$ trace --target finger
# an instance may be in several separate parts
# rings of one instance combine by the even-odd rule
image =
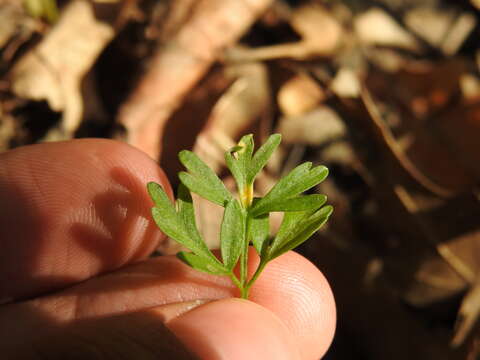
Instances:
[[[205,304],[191,310],[192,303],[174,304],[175,312],[179,311],[183,314],[163,323],[172,313],[169,305],[132,313],[98,319],[79,320],[40,334],[30,347],[3,349],[3,355],[12,356],[17,359],[80,359],[84,360],[97,359],[197,359],[222,360],[251,359],[294,360],[299,359],[299,353],[285,325],[271,312],[260,306],[248,301],[235,299],[226,299]]]
[[[227,299],[206,304],[167,322],[167,326],[192,350],[202,359],[221,360],[225,359],[234,360],[251,359],[294,360],[301,359],[299,349],[293,339],[290,332],[283,322],[270,311],[252,302],[239,299]]]
[[[294,335],[297,343],[301,344],[302,359],[318,359],[323,356],[328,349],[333,339],[336,325],[336,310],[334,298],[328,282],[316,266],[302,256],[295,252],[291,251],[269,263],[265,270],[252,287],[249,300],[263,305],[279,316]],[[259,261],[258,256],[250,256],[249,270],[256,269]]]
[[[238,291],[230,282],[229,278],[212,276],[189,268],[174,257],[159,257],[88,281],[54,295],[20,304],[13,304],[0,308],[0,347],[3,339],[2,333],[9,334],[11,339],[21,339],[25,342],[35,337],[39,328],[48,328],[52,323],[63,324],[79,319],[89,319],[135,311],[166,304],[203,299],[220,299],[237,295]],[[268,265],[251,290],[250,299],[274,313],[289,329],[292,339],[301,350],[303,359],[317,359],[325,353],[332,339],[335,328],[335,305],[329,285],[318,269],[306,259],[292,251],[276,259]],[[251,252],[251,267],[259,259]]]
[[[80,359],[84,360],[109,359],[173,359],[188,360],[198,358],[180,342],[164,324],[165,320],[179,315],[201,304],[202,303],[187,303],[173,304],[132,313],[105,317],[97,319],[85,319],[43,329],[35,338],[21,343],[10,343],[0,346],[2,357],[8,358],[32,360],[39,359],[61,360],[66,359]]]
[[[108,140],[87,139],[67,142],[43,144],[23,147],[0,155],[0,229],[2,250],[0,254],[0,301],[35,295],[78,282],[98,274],[146,257],[154,249],[162,236],[151,220],[150,212],[151,202],[144,187],[149,180],[167,184],[165,176],[155,162],[139,151],[125,144]]]

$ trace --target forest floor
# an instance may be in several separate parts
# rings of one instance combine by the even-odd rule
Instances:
[[[126,141],[158,160],[175,187],[180,166],[175,154],[182,149],[193,149],[228,182],[222,154],[244,134],[251,131],[261,142],[274,131],[283,134],[282,146],[259,180],[258,193],[268,189],[274,181],[302,161],[328,165],[331,176],[315,190],[327,194],[335,212],[327,228],[299,249],[325,273],[333,288],[338,307],[338,333],[326,359],[412,359],[479,359],[480,353],[480,191],[480,0],[425,0],[117,0],[25,1],[54,7],[26,9],[22,0],[0,0],[0,152],[31,143],[86,137],[103,137]],[[213,248],[221,216],[220,208],[198,200],[199,225]],[[158,251],[172,254],[179,249],[168,241]]]

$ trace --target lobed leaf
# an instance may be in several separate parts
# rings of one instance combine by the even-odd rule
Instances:
[[[324,180],[328,175],[328,169],[324,166],[318,166],[311,169],[312,163],[306,162],[294,168],[291,172],[281,179],[273,187],[256,205],[260,208],[268,207],[270,203],[278,202],[292,198],[308,190]]]
[[[254,147],[253,135],[252,134],[248,134],[248,135],[243,136],[238,143],[238,145],[240,149],[236,151],[238,161],[241,163],[244,169],[244,173],[246,174],[246,172],[252,158]]]
[[[287,199],[279,199],[268,202],[263,202],[258,205],[258,202],[251,210],[251,215],[255,217],[266,213],[273,212],[292,212],[312,210],[317,210],[326,202],[327,198],[325,195],[319,194],[309,195],[296,197]]]
[[[277,235],[272,242],[268,255],[269,261],[300,245],[309,238],[327,221],[333,210],[333,207],[328,205],[320,209],[312,214],[307,211],[306,213],[286,213],[280,229]]]
[[[192,242],[196,244],[195,251],[193,248],[189,247],[192,250],[198,255],[218,261],[208,248],[200,234],[196,225],[195,216],[192,198],[190,193],[188,189],[180,182],[177,193],[177,207],[178,211],[177,213],[184,225],[186,230],[191,238]]]
[[[266,164],[273,153],[281,142],[281,134],[272,134],[267,140],[255,153],[252,159],[246,176],[246,180],[247,184],[252,184],[255,178],[258,174],[263,168]]]
[[[165,192],[159,184],[151,182],[146,185],[150,196],[154,202],[155,206],[152,209],[152,214],[155,221],[162,231],[170,237],[182,243],[190,243],[190,239],[186,230],[183,224],[180,220],[173,205]]]
[[[266,246],[268,246],[269,232],[269,214],[264,214],[261,216],[250,219],[250,237],[252,241],[254,247],[259,255],[262,256],[264,253]]]
[[[225,153],[225,159],[227,166],[232,174],[237,184],[238,189],[240,193],[245,190],[246,186],[248,185],[246,181],[248,169],[249,168],[252,155],[254,147],[253,139],[253,135],[249,134],[241,138],[237,145]]]
[[[220,263],[213,260],[209,258],[205,258],[188,252],[180,252],[176,255],[180,260],[195,269],[208,273],[216,275],[228,275],[230,272]]]
[[[179,153],[179,158],[182,163],[190,173],[183,172],[179,173],[179,177],[182,183],[193,192],[194,192],[208,200],[218,204],[224,207],[226,202],[232,198],[231,195],[225,187],[223,183],[213,171],[195,154],[190,151],[184,150]]]
[[[239,147],[236,147],[231,150],[226,152],[225,155],[225,161],[228,168],[232,174],[237,184],[237,186],[239,190],[244,188],[246,184],[244,171],[241,165],[238,160],[234,158],[233,154],[234,150],[232,150]]]
[[[237,200],[233,199],[228,202],[225,208],[223,219],[221,226],[220,241],[221,239],[221,252],[223,263],[228,270],[232,271],[240,256],[244,245],[245,233],[245,216]]]
[[[160,185],[151,181],[147,186],[148,191],[155,204],[151,211],[155,222],[162,231],[168,236],[200,256],[216,259],[206,245],[197,230],[195,224],[193,209],[193,205],[190,198],[184,193],[182,193],[182,199],[179,200],[179,212],[177,213],[172,203]]]

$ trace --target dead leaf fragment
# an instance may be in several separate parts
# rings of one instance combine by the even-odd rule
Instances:
[[[447,55],[454,55],[458,51],[472,31],[473,31],[477,24],[477,21],[474,15],[470,13],[462,13],[456,20],[446,37],[446,38],[442,44],[442,48],[443,52]]]
[[[433,8],[431,7],[417,7],[407,12],[404,18],[405,24],[413,31],[434,47],[440,48],[454,20],[454,13],[451,11]]]
[[[20,2],[12,1],[0,1],[0,49],[3,48],[10,39],[14,34],[20,22],[23,21],[22,16],[22,11]]]
[[[248,1],[228,0],[202,0],[195,3],[194,10],[183,26],[171,40],[160,47],[150,62],[148,71],[144,74],[137,87],[119,111],[118,122],[124,125],[127,129],[127,142],[139,148],[154,158],[159,158],[161,151],[161,141],[162,133],[166,123],[173,112],[181,103],[184,97],[206,72],[210,67],[224,47],[229,46],[243,34],[263,11],[271,4],[272,0],[252,0]]]
[[[335,111],[326,106],[322,106],[308,113],[294,117],[282,118],[277,131],[281,133],[285,143],[316,145],[320,145],[326,142],[343,137],[346,133],[346,128],[343,122]]]
[[[75,0],[64,9],[58,22],[38,45],[18,61],[11,73],[13,91],[17,96],[34,100],[47,100],[53,111],[63,112],[61,128],[65,135],[73,133],[81,122],[83,111],[83,103],[80,90],[81,81],[108,42],[113,38],[114,31],[111,26],[96,19],[91,3],[83,0]]]
[[[291,25],[302,38],[302,40],[294,43],[289,43],[253,48],[252,49],[235,47],[228,49],[225,55],[226,60],[234,62],[251,61],[257,61],[281,58],[290,58],[302,60],[318,56],[328,56],[334,54],[342,42],[343,34],[343,29],[336,19],[330,13],[320,6],[314,5],[306,5],[294,10],[291,15],[290,21]]]
[[[454,337],[452,340],[452,345],[456,347],[462,344],[474,326],[476,322],[480,316],[480,277],[477,277],[477,281],[464,298],[461,305],[457,318],[457,324]]]
[[[340,97],[345,98],[359,98],[361,91],[361,85],[357,75],[352,69],[346,68],[341,68],[337,73],[330,85],[331,90],[335,93]]]
[[[421,47],[417,40],[397,23],[393,18],[384,11],[378,8],[373,8],[358,16],[357,17],[354,22],[354,29],[360,41],[367,45],[388,46],[396,47],[414,51],[419,51]]]
[[[325,99],[325,93],[318,83],[309,77],[304,75],[298,75],[287,81],[280,89],[277,96],[277,101],[280,108],[285,116],[297,116],[305,113],[313,109],[318,104]]]
[[[463,96],[467,101],[471,101],[480,100],[480,79],[475,74],[471,73],[464,73],[460,78],[460,86]]]
[[[413,31],[432,46],[439,49],[445,54],[450,56],[455,54],[476,26],[476,19],[474,15],[468,12],[463,12],[458,14],[450,8],[417,7],[407,12],[404,18],[405,24]]]
[[[258,63],[247,63],[229,65],[225,70],[225,75],[234,81],[227,91],[222,95],[213,108],[209,116],[205,130],[198,135],[193,149],[214,171],[218,172],[224,165],[224,152],[235,145],[240,136],[253,126],[253,125],[264,113],[270,101],[270,93],[267,70],[265,65]]]

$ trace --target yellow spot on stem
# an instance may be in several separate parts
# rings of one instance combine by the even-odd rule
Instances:
[[[253,199],[253,185],[246,185],[242,190],[240,195],[241,201],[245,209],[251,206]]]

